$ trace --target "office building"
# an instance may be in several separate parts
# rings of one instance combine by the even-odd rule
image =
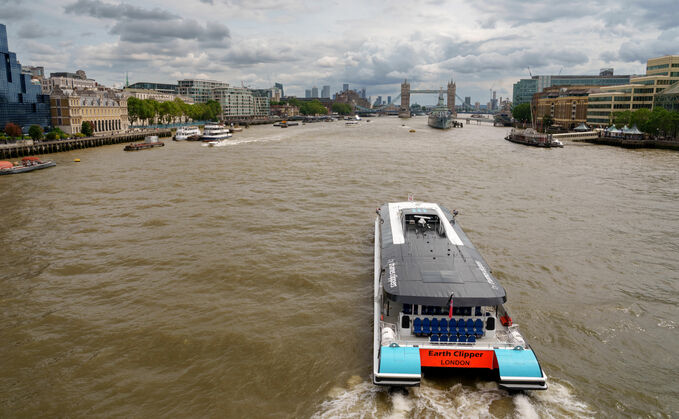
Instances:
[[[305,98],[311,98],[311,89],[305,89]]]
[[[321,96],[323,98],[330,98],[330,87],[329,85],[325,85],[322,87]]]
[[[274,86],[280,90],[280,95],[281,97],[285,97],[283,85],[280,83],[275,83]]]
[[[81,132],[82,122],[88,121],[93,124],[95,134],[109,134],[128,130],[129,125],[127,107],[127,98],[123,93],[108,89],[74,89],[54,87],[50,99],[52,125],[59,128],[70,135]]]
[[[523,103],[530,103],[534,94],[541,92],[546,88],[554,86],[608,86],[625,84],[630,82],[630,75],[613,75],[613,69],[607,68],[601,70],[600,75],[596,76],[592,75],[555,75],[533,76],[529,79],[522,79],[513,85],[513,96],[512,101],[514,107]]]
[[[587,116],[587,124],[600,127],[609,126],[613,121],[614,113],[628,110],[632,111],[643,108],[653,110],[656,96],[675,83],[679,82],[679,55],[669,55],[661,57],[652,58],[647,61],[646,75],[631,78],[629,83],[616,86],[601,86],[601,92],[592,94],[589,97]],[[665,98],[660,98],[661,103]]]
[[[654,107],[660,107],[665,109],[669,111],[679,112],[679,82],[678,82],[665,89],[655,95],[654,103]]]
[[[556,86],[544,89],[543,91],[534,95],[532,104],[538,128],[541,128],[542,121],[545,115],[551,116],[555,125],[570,130],[581,124],[586,122],[587,118],[588,100],[589,95],[600,91],[599,87],[562,87]]]
[[[206,103],[210,100],[212,100],[212,90],[219,88],[224,88],[229,87],[228,83],[211,80],[195,79],[178,80],[178,93],[183,96],[191,97],[195,103]]]
[[[343,83],[343,87],[342,91],[345,92],[349,90],[349,84],[345,83],[344,85]]]
[[[179,88],[178,84],[170,84],[147,82],[137,82],[125,87],[133,90],[134,89],[150,90],[163,93],[172,94],[176,95],[179,94]]]
[[[255,89],[253,90],[241,87],[221,87],[213,90],[212,95],[213,99],[220,103],[222,111],[222,119],[226,121],[232,120],[255,119],[268,118],[270,110],[269,89]]]
[[[0,130],[4,130],[5,125],[11,122],[23,128],[35,124],[46,128],[50,123],[50,113],[49,96],[43,94],[41,85],[39,81],[33,80],[31,75],[23,72],[14,52],[10,52],[5,25],[0,23],[0,58],[2,62],[0,66]]]
[[[311,90],[311,97],[316,98],[318,98],[319,97],[318,92],[318,88],[315,86],[313,86]]]

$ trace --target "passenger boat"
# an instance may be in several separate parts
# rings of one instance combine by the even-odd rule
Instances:
[[[144,142],[140,143],[130,144],[124,147],[124,151],[136,151],[154,148],[155,147],[163,147],[165,144],[162,142],[160,142],[158,136],[146,136]]]
[[[428,126],[439,129],[447,129],[452,128],[454,124],[453,116],[449,109],[445,106],[442,92],[440,91],[437,106],[433,109],[429,115],[428,120]]]
[[[46,168],[56,166],[56,163],[52,161],[43,161],[36,157],[30,156],[28,157],[23,157],[21,161],[22,162],[14,163],[7,161],[0,161],[0,175],[14,174],[32,171]]]
[[[563,142],[553,138],[551,134],[540,133],[532,128],[520,129],[513,128],[505,138],[505,140],[516,143],[538,147],[563,147]]]
[[[184,126],[178,128],[173,139],[173,140],[177,141],[181,141],[186,140],[194,136],[201,136],[200,128],[193,126]]]
[[[205,125],[204,130],[203,137],[202,135],[203,146],[217,146],[224,145],[227,139],[233,136],[229,131],[229,129],[222,125]]]
[[[506,292],[493,276],[490,268],[454,219],[456,214],[435,203],[406,201],[386,204],[379,208],[375,222],[373,383],[377,385],[392,386],[418,386],[424,373],[430,369],[453,373],[461,369],[486,370],[495,375],[500,387],[510,390],[543,390],[547,388],[546,377],[533,351],[523,338],[504,305],[506,301]]]

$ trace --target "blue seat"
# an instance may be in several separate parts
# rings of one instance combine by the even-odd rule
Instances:
[[[445,334],[441,334],[439,339],[441,343],[442,342],[448,342],[448,335],[444,333]]]
[[[473,330],[474,326],[474,320],[470,319],[467,319],[466,324],[467,331],[468,330]]]
[[[467,340],[466,336],[462,335],[460,335],[458,339],[459,342],[461,343],[465,343]]]
[[[403,304],[403,313],[406,314],[411,314],[412,307],[411,304]]]
[[[481,319],[477,319],[474,323],[474,328],[477,329],[483,329],[483,321]]]
[[[448,330],[451,335],[456,335],[458,332],[458,328],[451,322],[455,322],[453,321],[451,321],[450,325]]]
[[[423,334],[427,335],[431,334],[430,318],[424,318],[422,325],[422,328]]]
[[[444,318],[439,321],[439,329],[441,332],[442,333],[448,333],[448,323],[447,319]]]
[[[432,334],[430,338],[430,341],[433,342],[438,342],[439,340],[439,335],[437,334]]]
[[[451,333],[449,337],[449,342],[457,342],[458,338],[456,333]]]
[[[430,322],[432,334],[433,333],[439,333],[439,326],[438,319],[434,318]]]
[[[413,324],[413,333],[418,336],[422,334],[422,320],[418,317],[419,318],[415,318]]]
[[[473,343],[476,342],[476,339],[474,335],[472,335],[468,337],[467,342]]]
[[[461,328],[466,327],[466,321],[464,319],[460,318],[457,324],[458,328]]]

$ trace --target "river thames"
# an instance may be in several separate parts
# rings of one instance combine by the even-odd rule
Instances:
[[[349,127],[342,122],[309,124],[286,128],[258,125],[237,133],[226,147],[206,148],[197,143],[167,141],[164,148],[124,153],[122,144],[44,156],[57,162],[56,168],[0,178],[0,241],[0,417],[8,417],[448,417],[679,417],[679,256],[679,153],[662,150],[635,150],[569,143],[562,149],[535,149],[502,140],[508,129],[474,125],[443,132],[426,127],[426,116],[405,121],[384,117]],[[508,309],[538,356],[549,379],[548,391],[508,394],[495,384],[468,377],[424,377],[421,387],[392,393],[371,383],[373,233],[375,209],[383,203],[408,199],[409,194],[459,210],[457,219],[508,293]]]

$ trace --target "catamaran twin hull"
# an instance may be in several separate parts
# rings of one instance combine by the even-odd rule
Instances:
[[[378,385],[401,386],[419,385],[423,368],[452,369],[482,369],[496,371],[501,387],[513,390],[538,390],[547,388],[546,377],[533,351],[526,343],[503,305],[506,301],[506,292],[491,274],[491,270],[456,222],[452,213],[437,203],[409,202],[388,203],[379,208],[375,226],[373,382]]]

